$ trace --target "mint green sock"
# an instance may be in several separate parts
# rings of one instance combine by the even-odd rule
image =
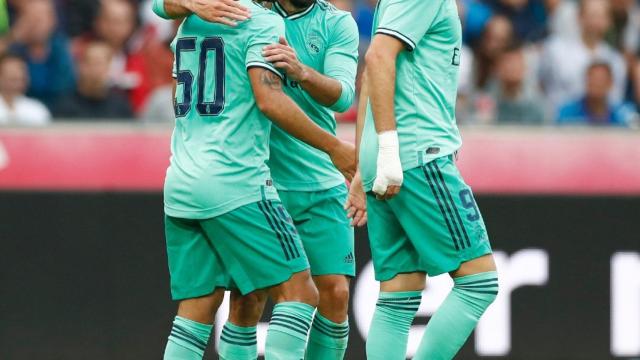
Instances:
[[[342,360],[345,354],[348,342],[349,330],[349,325],[348,320],[339,324],[332,321],[324,317],[317,311],[311,329],[305,357],[308,360]]]
[[[166,347],[164,356],[164,360],[198,360],[202,359],[208,343],[212,328],[212,325],[202,324],[176,315],[173,325]]]
[[[228,321],[227,321],[222,330],[220,338],[219,349],[219,356],[221,360],[253,360],[257,359],[257,327],[242,327],[235,325]]]
[[[477,324],[481,316],[496,297],[498,292],[498,279],[497,272],[493,271],[461,277],[454,279],[454,286],[451,292],[433,316],[428,323],[420,345],[414,359],[419,360],[451,360],[463,345]]]
[[[266,344],[265,360],[298,360],[303,359],[307,342],[307,337],[315,309],[313,306],[298,302],[285,302],[275,305],[267,334]]]
[[[421,301],[421,291],[410,291],[408,292],[380,292],[378,300],[366,343],[366,352],[368,360],[405,360],[409,331],[412,323]]]

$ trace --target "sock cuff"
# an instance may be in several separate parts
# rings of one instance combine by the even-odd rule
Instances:
[[[315,320],[319,319],[322,323],[329,325],[336,328],[348,328],[349,326],[349,319],[347,318],[344,322],[340,323],[336,323],[325,317],[318,311],[315,314]]]
[[[233,332],[245,334],[249,335],[252,334],[256,334],[257,332],[257,326],[246,327],[240,326],[234,324],[229,321],[227,321],[224,326],[224,327]]]
[[[209,337],[214,326],[206,324],[197,322],[180,316],[176,316],[174,322],[174,328],[177,324],[178,327],[186,328],[195,334],[199,338],[208,340]]]
[[[490,271],[488,272],[484,272],[465,276],[459,277],[453,279],[456,285],[466,285],[488,283],[498,283],[498,273],[495,271]]]
[[[416,298],[420,298],[421,300],[422,295],[422,291],[404,291],[402,292],[380,292],[379,295],[379,299],[396,299],[415,300]]]
[[[277,304],[274,308],[270,322],[269,331],[277,331],[282,332],[306,341],[311,325],[315,308],[307,304],[296,302],[285,302]]]
[[[317,312],[312,325],[312,335],[310,339],[330,347],[341,349],[343,345],[346,349],[346,344],[350,330],[348,320],[338,324],[324,317]],[[318,335],[313,335],[314,331],[318,333]]]
[[[169,337],[169,341],[194,352],[200,355],[204,353],[208,344],[210,333],[211,333],[212,325],[208,325],[196,322],[182,317],[176,316]]]
[[[302,315],[309,315],[310,319],[313,315],[316,308],[308,304],[300,302],[282,302],[274,305],[273,313],[280,311],[292,312],[299,313]]]

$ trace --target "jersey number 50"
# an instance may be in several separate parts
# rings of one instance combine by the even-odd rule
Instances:
[[[197,100],[196,108],[199,114],[203,116],[215,116],[220,114],[224,108],[225,98],[225,67],[224,42],[222,38],[218,37],[208,37],[203,40],[200,45],[199,58],[199,64],[197,84]],[[175,100],[174,107],[176,117],[183,117],[190,112],[192,105],[192,96],[194,76],[190,69],[181,69],[181,58],[184,52],[189,52],[196,51],[196,38],[180,38],[176,44],[176,75],[177,85],[182,85],[183,89],[183,95],[181,103]],[[209,51],[215,51],[215,64],[214,75],[215,87],[213,97],[213,101],[205,102],[205,86],[206,80],[208,55]]]

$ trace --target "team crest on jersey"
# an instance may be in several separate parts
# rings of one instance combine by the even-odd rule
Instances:
[[[316,33],[312,33],[308,35],[306,42],[307,42],[307,46],[309,50],[312,54],[319,54],[321,50],[321,45],[322,39],[320,35]]]

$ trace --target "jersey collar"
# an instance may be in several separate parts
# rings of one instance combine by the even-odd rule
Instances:
[[[313,10],[316,5],[315,1],[306,9],[302,11],[295,13],[291,14],[287,14],[285,10],[281,7],[278,1],[274,1],[274,10],[280,15],[284,18],[288,20],[295,20],[300,18],[303,17],[308,14]]]

